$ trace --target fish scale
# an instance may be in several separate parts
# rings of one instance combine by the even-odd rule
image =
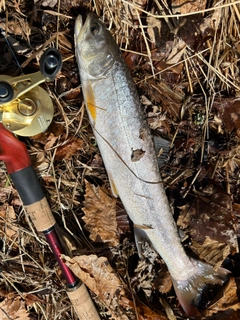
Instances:
[[[222,268],[215,272],[211,266],[188,257],[181,244],[159,171],[157,158],[149,129],[141,107],[137,90],[118,47],[111,35],[103,23],[98,20],[96,16],[89,14],[83,26],[81,15],[77,18],[75,26],[75,36],[76,56],[79,68],[85,103],[89,117],[104,164],[108,174],[113,194],[119,196],[126,210],[134,225],[136,235],[141,237],[135,241],[139,246],[142,237],[146,237],[165,262],[171,275],[176,293],[183,308],[188,315],[194,315],[202,293],[206,283],[223,283],[229,271]]]

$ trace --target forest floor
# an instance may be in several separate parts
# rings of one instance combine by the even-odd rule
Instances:
[[[168,155],[160,168],[170,205],[173,211],[183,246],[190,255],[217,267],[222,265],[233,273],[230,280],[207,295],[196,319],[240,319],[239,285],[240,259],[238,249],[240,202],[240,1],[215,1],[199,0],[188,2],[177,0],[168,3],[160,0],[71,0],[0,0],[0,74],[13,77],[38,71],[40,58],[46,48],[53,47],[59,50],[63,59],[63,65],[55,80],[41,85],[51,97],[54,107],[54,115],[52,123],[46,132],[31,137],[19,138],[26,143],[34,167],[58,225],[57,230],[63,242],[67,259],[74,265],[74,270],[91,290],[91,295],[102,319],[188,319],[177,300],[167,268],[163,260],[145,243],[144,259],[139,260],[134,241],[132,226],[119,199],[115,199],[111,193],[108,178],[85,110],[77,65],[74,53],[74,22],[79,13],[84,15],[90,11],[98,15],[107,26],[121,49],[137,87],[152,133],[169,141]],[[43,234],[37,234],[32,223],[27,217],[17,192],[10,180],[3,162],[0,162],[0,318],[4,320],[11,319],[36,319],[41,320],[66,319],[78,319],[66,294],[64,279]],[[121,291],[121,298],[118,302],[117,293]]]

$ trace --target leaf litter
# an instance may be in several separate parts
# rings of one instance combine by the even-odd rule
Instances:
[[[205,1],[186,2],[178,0],[168,3],[161,1],[119,1],[115,4],[109,0],[77,1],[0,1],[0,26],[2,30],[0,52],[0,73],[12,76],[21,73],[5,40],[6,35],[25,73],[39,71],[39,59],[46,47],[58,47],[63,57],[63,66],[54,83],[42,84],[52,98],[54,106],[54,121],[46,132],[38,136],[25,139],[34,166],[57,221],[70,240],[66,244],[73,257],[64,257],[89,287],[102,319],[186,319],[173,291],[170,276],[164,263],[146,243],[143,260],[138,260],[131,224],[121,203],[111,196],[108,178],[83,106],[83,100],[74,53],[73,29],[75,16],[83,10],[90,10],[99,15],[109,28],[121,48],[142,99],[142,105],[153,133],[168,140],[171,146],[167,159],[160,166],[170,204],[174,209],[174,215],[184,247],[189,253],[211,264],[216,268],[222,264],[232,271],[232,279],[206,300],[208,306],[197,319],[239,319],[240,313],[238,294],[240,262],[237,239],[240,235],[239,220],[240,215],[239,100],[239,57],[240,53],[239,24],[239,3],[227,1],[220,4],[215,0],[210,5]],[[0,228],[1,232],[0,263],[1,317],[24,319],[77,319],[64,290],[64,282],[43,235],[37,234],[31,222],[25,214],[15,189],[6,174],[5,166],[0,163]],[[112,279],[111,285],[104,291],[108,282],[107,275]]]

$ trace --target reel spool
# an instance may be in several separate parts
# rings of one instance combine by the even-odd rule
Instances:
[[[53,116],[53,106],[52,101],[47,92],[38,85],[45,81],[49,82],[54,80],[62,65],[62,59],[58,50],[51,48],[49,48],[42,56],[40,60],[40,71],[32,74],[19,76],[20,77],[12,77],[1,75],[0,78],[0,122],[10,131],[21,136],[32,136],[45,131],[51,123]]]

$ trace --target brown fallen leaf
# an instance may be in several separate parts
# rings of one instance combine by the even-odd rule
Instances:
[[[72,137],[74,138],[71,138],[65,143],[59,147],[58,147],[56,152],[55,159],[60,161],[64,159],[71,159],[72,156],[78,151],[82,149],[84,144],[83,140],[76,137]]]
[[[190,2],[183,0],[173,0],[171,4],[172,8],[172,12],[175,14],[179,13],[183,14],[187,13],[194,12],[205,9],[206,7],[206,0],[202,1],[203,0],[188,1]]]
[[[152,49],[158,47],[159,47],[160,41],[160,37],[162,24],[161,20],[151,16],[149,16],[146,18],[147,26],[147,32],[150,38],[151,42]]]
[[[230,133],[236,130],[239,137],[239,133],[238,131],[240,127],[240,99],[238,98],[225,98],[223,99],[215,99],[213,106],[213,110],[217,111],[218,120],[220,120],[222,124],[222,126],[226,129],[228,133]]]
[[[2,217],[3,223],[1,221],[0,225],[0,229],[7,237],[10,241],[16,238],[16,236],[19,230],[13,223],[16,222],[16,215],[13,206],[12,206],[6,205],[8,206],[2,206],[2,208],[0,210],[0,217]],[[13,246],[15,247],[17,246],[14,241]]]
[[[169,52],[166,54],[167,58],[166,63],[169,64],[177,64],[180,60],[186,49],[186,42],[179,38],[175,38],[174,41],[168,41],[166,45],[166,50]]]
[[[196,253],[198,254],[199,258],[214,266],[215,269],[219,268],[223,262],[227,257],[230,253],[231,250],[229,245],[225,243],[221,243],[215,240],[211,239],[207,236],[203,244],[200,244],[194,241],[192,241],[191,249]]]
[[[231,309],[232,310],[240,310],[240,304],[239,299],[237,293],[237,286],[236,282],[234,278],[230,278],[229,282],[221,289],[209,307],[205,310],[203,315],[207,317],[211,316],[214,314]],[[227,316],[225,319],[229,319]]]
[[[163,306],[168,318],[168,320],[177,320],[176,316],[175,316],[173,311],[169,304],[168,303],[164,298],[160,298],[160,302],[162,305]]]
[[[141,9],[144,10],[148,2],[147,0],[140,0],[136,2],[132,0],[127,1],[129,2],[123,2],[122,5],[123,5],[122,12],[131,12],[132,19],[135,21],[139,21],[137,17],[142,15],[142,13]],[[133,5],[128,5],[131,4]]]
[[[122,282],[120,280],[116,275],[113,270],[108,261],[107,258],[103,257],[98,258],[96,255],[92,255],[86,256],[87,255],[77,256],[72,259],[66,256],[62,255],[63,259],[66,260],[66,264],[82,281],[92,292],[94,292],[100,301],[115,314],[120,299],[125,293]]]
[[[47,141],[44,147],[45,150],[51,149],[55,144],[58,139],[58,136],[56,136],[52,133],[50,133],[47,139]]]
[[[30,319],[29,313],[28,312],[25,307],[25,302],[20,298],[22,297],[18,296],[14,293],[9,293],[0,304],[0,319],[3,320],[10,320],[8,319],[15,320],[23,320]]]
[[[232,320],[239,320],[240,318],[240,310],[236,310],[236,311],[230,308],[229,309],[223,312],[219,312],[216,314],[210,317],[201,317],[201,319],[200,320]]]
[[[53,121],[45,132],[41,133],[31,137],[32,140],[44,145],[44,149],[46,149],[46,145],[51,138],[52,137],[58,137],[62,135],[64,135],[65,130],[63,125],[56,123]]]
[[[154,287],[158,289],[162,294],[166,293],[170,291],[172,287],[172,282],[171,278],[170,273],[168,270],[166,265],[164,263],[157,277],[154,281]]]
[[[86,224],[85,227],[90,233],[90,238],[94,241],[107,243],[112,246],[116,246],[119,245],[119,235],[117,231],[116,208],[116,199],[108,195],[106,189],[102,187],[96,187],[85,180],[86,189],[83,211],[85,215],[83,219]]]
[[[198,254],[203,254],[203,249],[201,247],[204,243],[207,236],[209,239],[205,244],[206,251],[204,254],[207,258],[208,254],[210,259],[213,259],[214,253],[217,253],[217,241],[219,244],[219,249],[221,248],[222,252],[218,255],[215,256],[214,263],[217,265],[221,264],[228,251],[232,254],[238,252],[238,245],[236,235],[236,219],[233,212],[231,195],[227,194],[220,188],[214,185],[210,185],[202,191],[204,193],[198,193],[195,200],[190,204],[188,204],[180,208],[181,212],[177,222],[178,226],[184,229],[188,229],[193,242],[200,244]],[[210,239],[216,242],[209,245]],[[223,244],[227,244],[229,248],[222,245]],[[198,247],[195,245],[196,251]],[[215,251],[211,253],[211,249]]]
[[[26,305],[27,306],[34,306],[32,305],[36,302],[40,302],[42,303],[46,302],[42,299],[40,299],[37,295],[33,294],[24,294]]]
[[[128,299],[125,297],[121,297],[120,305],[124,307],[124,309],[131,308],[133,311],[135,308],[135,313],[136,311],[138,316],[137,319],[142,320],[166,320],[168,319],[165,314],[161,311],[158,311],[158,313],[155,312],[146,306],[140,303],[139,303],[135,306],[132,301]]]

